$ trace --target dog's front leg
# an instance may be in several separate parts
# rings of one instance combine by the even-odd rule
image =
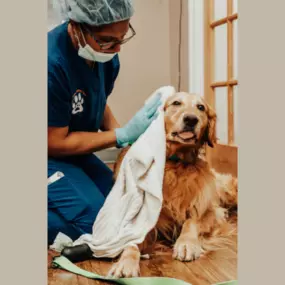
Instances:
[[[140,258],[140,251],[138,247],[136,246],[130,246],[125,249],[124,250],[118,262],[113,265],[108,275],[111,276],[118,278],[125,277],[135,277],[139,276],[140,272],[140,264],[139,266]]]
[[[191,261],[196,259],[199,258],[202,252],[202,248],[200,243],[199,240],[199,225],[197,221],[189,219],[188,219],[184,222],[181,233],[174,246],[173,257],[178,260],[183,261]]]

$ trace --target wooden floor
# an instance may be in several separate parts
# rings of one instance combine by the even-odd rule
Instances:
[[[163,253],[157,253],[148,260],[141,260],[141,276],[147,277],[150,276],[158,276],[171,277],[181,279],[194,285],[208,285],[220,282],[237,279],[237,241],[235,237],[233,240],[233,245],[226,249],[220,250],[203,257],[193,262],[184,263],[172,259],[171,255],[171,251]],[[86,278],[58,269],[51,269],[49,266],[48,273],[48,285],[100,285],[111,284]],[[93,260],[77,263],[78,266],[86,270],[94,272],[103,275],[107,274],[112,264],[112,261],[104,261],[93,259]],[[48,262],[50,263],[53,255],[55,255],[52,251],[48,251]]]

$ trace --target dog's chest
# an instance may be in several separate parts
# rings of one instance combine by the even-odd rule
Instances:
[[[197,194],[197,190],[199,187],[197,178],[199,173],[195,167],[169,162],[166,163],[164,178],[163,189],[163,204],[161,214],[164,219],[175,221],[176,223],[181,224],[188,218],[191,210],[191,205]]]

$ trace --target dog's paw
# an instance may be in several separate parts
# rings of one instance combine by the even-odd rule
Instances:
[[[140,269],[139,262],[130,258],[126,258],[126,259],[119,260],[118,262],[114,264],[108,274],[109,277],[120,278],[126,277],[127,278],[134,277],[138,277],[140,274]]]
[[[203,252],[202,248],[199,244],[199,243],[190,239],[184,238],[179,238],[174,245],[173,258],[182,261],[191,261],[195,260],[199,258]]]

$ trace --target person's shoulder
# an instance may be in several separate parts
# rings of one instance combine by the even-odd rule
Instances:
[[[58,53],[50,55],[49,54],[47,63],[48,65],[48,74],[56,74],[61,73],[64,68],[64,63],[62,62],[62,58]]]
[[[64,23],[59,25],[54,28],[48,32],[48,67],[54,67],[60,65],[61,63],[64,59],[64,51],[66,43],[67,33],[67,24],[66,22]]]
[[[58,39],[61,35],[66,33],[67,32],[68,22],[64,22],[54,27],[50,30],[48,32],[48,39],[49,41],[53,41],[53,39]]]

